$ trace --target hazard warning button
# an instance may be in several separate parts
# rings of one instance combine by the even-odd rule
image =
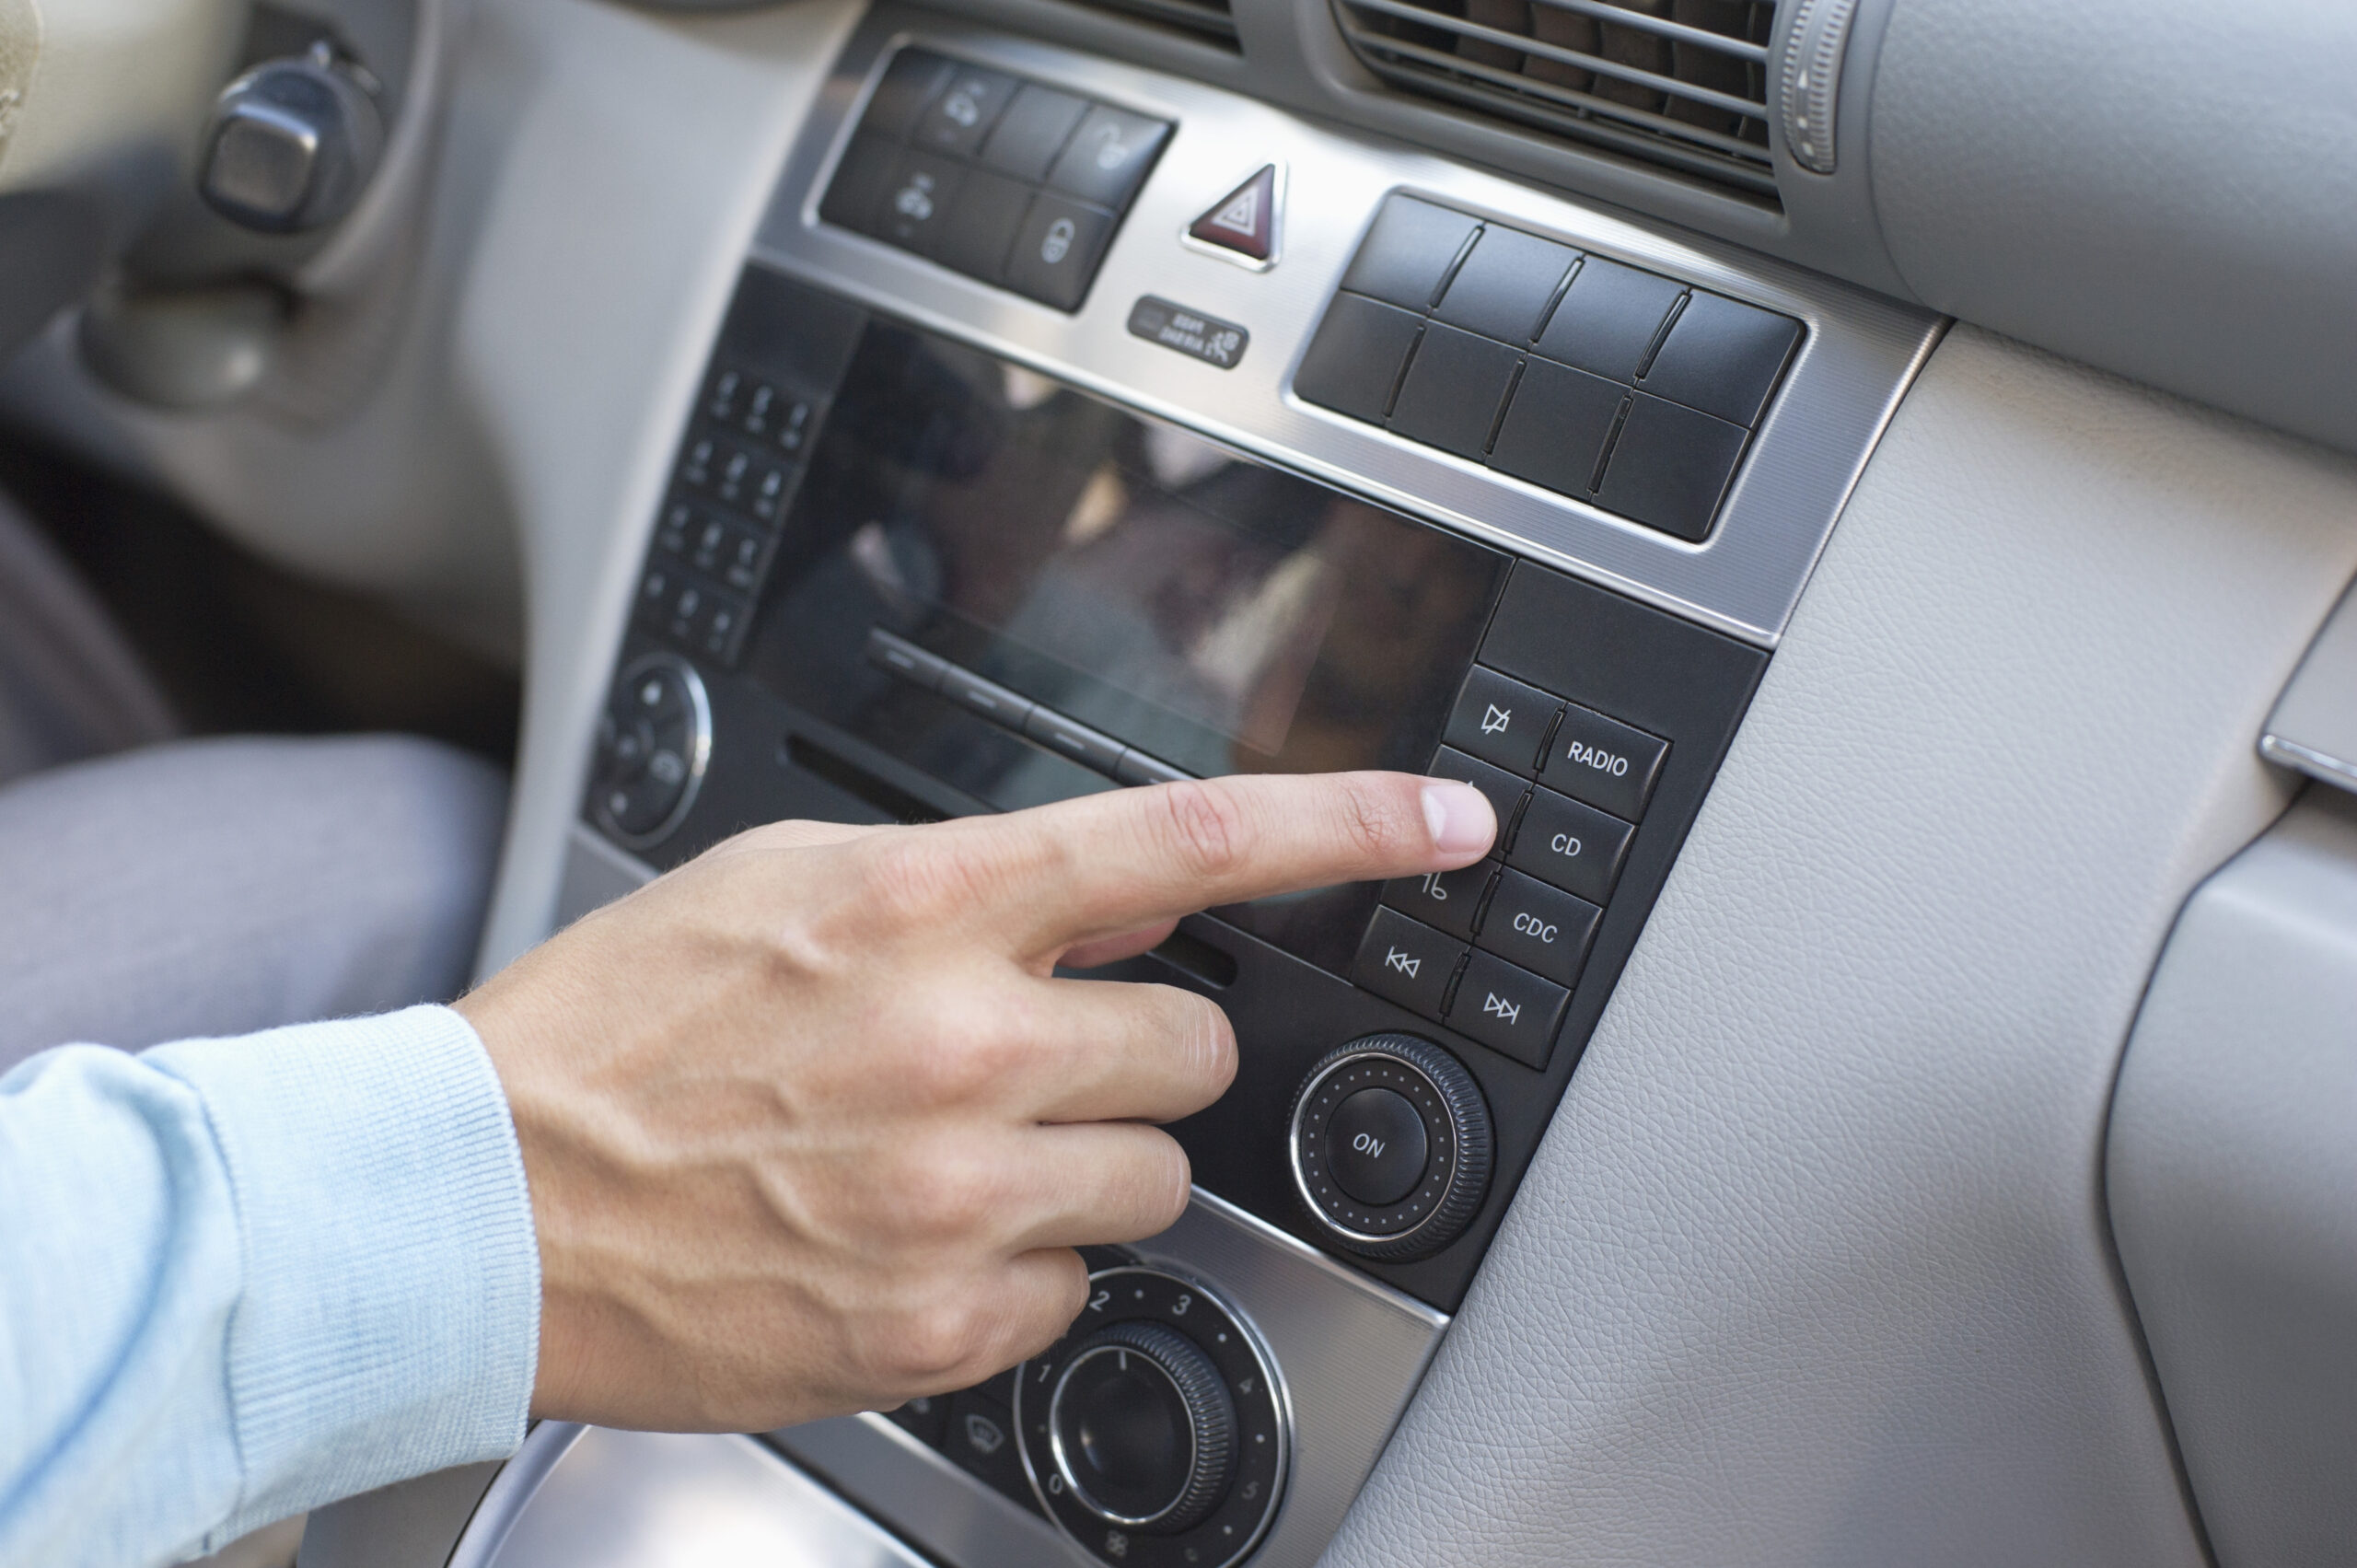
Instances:
[[[1278,170],[1273,163],[1262,167],[1200,216],[1187,229],[1190,237],[1201,242],[1235,252],[1254,261],[1268,262],[1275,253]]]

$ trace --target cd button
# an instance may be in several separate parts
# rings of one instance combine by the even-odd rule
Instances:
[[[1600,906],[1608,900],[1633,830],[1631,824],[1548,789],[1536,789],[1508,857],[1508,865]]]

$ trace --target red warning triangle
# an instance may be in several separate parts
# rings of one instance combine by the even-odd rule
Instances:
[[[1214,204],[1189,226],[1188,235],[1205,243],[1234,250],[1255,261],[1268,261],[1273,253],[1276,229],[1276,166],[1269,163]]]

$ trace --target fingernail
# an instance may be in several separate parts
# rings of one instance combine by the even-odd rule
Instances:
[[[1434,781],[1422,787],[1422,807],[1434,847],[1446,854],[1485,853],[1493,840],[1497,826],[1492,807],[1487,798],[1471,785],[1460,783]]]

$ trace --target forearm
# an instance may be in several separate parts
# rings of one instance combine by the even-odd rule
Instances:
[[[466,1022],[444,1008],[164,1046],[140,1056],[82,1047],[37,1057],[0,1084],[0,1564],[163,1562],[317,1504],[426,1470],[503,1454],[521,1439],[535,1364],[540,1273],[523,1171],[497,1078]]]

